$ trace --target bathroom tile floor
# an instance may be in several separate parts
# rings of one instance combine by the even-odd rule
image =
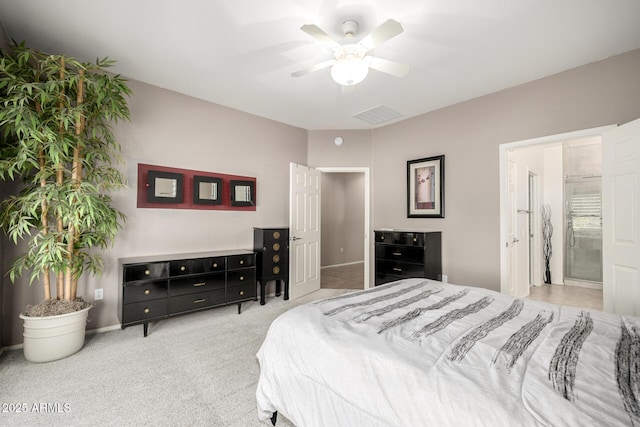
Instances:
[[[602,290],[592,289],[574,286],[552,285],[544,285],[540,286],[534,286],[530,287],[530,292],[529,299],[544,301],[556,304],[581,307],[602,310],[602,302],[603,294]]]

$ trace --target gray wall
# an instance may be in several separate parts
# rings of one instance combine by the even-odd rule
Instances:
[[[640,49],[598,62],[376,129],[352,135],[364,149],[363,153],[340,150],[330,145],[328,132],[309,132],[309,164],[323,166],[370,166],[372,170],[372,228],[387,227],[403,229],[438,230],[443,231],[443,268],[450,282],[499,290],[500,283],[499,200],[499,144],[618,123],[623,124],[640,116]],[[406,218],[406,161],[441,154],[445,154],[445,219]],[[368,148],[365,140],[370,137]]]
[[[321,226],[321,267],[364,261],[364,173],[322,173],[321,192],[322,209]]]
[[[0,274],[4,274],[6,270],[6,257],[5,248],[7,244],[7,240],[4,233],[0,232]],[[3,311],[3,295],[4,285],[0,290],[0,353],[5,343],[2,332],[3,330],[4,309]],[[9,40],[1,23],[0,24],[0,49],[4,50],[9,47]],[[0,181],[0,200],[4,200],[8,187],[7,183]],[[2,280],[0,277],[0,285],[2,285]]]
[[[129,85],[135,94],[130,100],[131,122],[117,124],[116,135],[123,148],[129,188],[114,195],[114,205],[127,215],[127,220],[112,249],[104,253],[105,271],[101,277],[82,276],[78,294],[93,302],[95,288],[104,288],[104,300],[98,301],[90,313],[89,330],[117,325],[117,299],[119,288],[117,273],[117,258],[130,256],[181,253],[240,248],[252,249],[253,227],[288,224],[289,162],[307,163],[307,131],[199,100],[131,80]],[[145,163],[180,168],[257,177],[257,210],[248,212],[169,209],[137,209],[136,202],[137,163]],[[4,277],[5,303],[4,310],[3,346],[22,342],[22,323],[17,316],[26,304],[40,302],[43,296],[40,286],[27,286],[24,282],[11,286]],[[12,244],[8,249],[15,252]]]

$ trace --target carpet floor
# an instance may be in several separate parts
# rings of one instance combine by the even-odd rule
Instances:
[[[41,364],[26,362],[21,350],[5,351],[0,358],[0,425],[15,426],[266,426],[257,419],[255,393],[259,372],[256,354],[272,321],[280,314],[298,305],[344,293],[344,289],[321,289],[299,299],[286,301],[271,296],[263,307],[257,302],[243,303],[242,313],[238,315],[236,305],[208,310],[151,323],[148,337],[143,337],[142,326],[87,335],[84,348],[76,354],[62,360]],[[291,426],[284,417],[279,416],[277,426]]]

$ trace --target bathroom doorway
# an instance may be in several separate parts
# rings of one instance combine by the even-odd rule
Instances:
[[[563,142],[564,184],[564,285],[602,289],[603,272],[602,253],[602,185],[601,172],[602,158],[601,137]]]

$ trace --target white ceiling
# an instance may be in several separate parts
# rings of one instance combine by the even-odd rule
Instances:
[[[365,129],[375,127],[352,116],[381,105],[403,115],[397,121],[602,59],[640,47],[640,0],[362,0],[358,1],[312,0],[0,0],[0,19],[9,37],[33,47],[53,53],[63,53],[85,60],[108,56],[118,61],[115,70],[127,77],[260,116],[306,129]],[[304,24],[316,24],[342,43],[341,23],[346,19],[356,19],[360,24],[359,40],[389,18],[402,22],[405,32],[372,50],[374,56],[409,64],[409,75],[400,79],[372,70],[364,82],[346,91],[331,80],[329,68],[298,78],[290,77],[292,72],[332,58],[332,52],[299,29]]]

